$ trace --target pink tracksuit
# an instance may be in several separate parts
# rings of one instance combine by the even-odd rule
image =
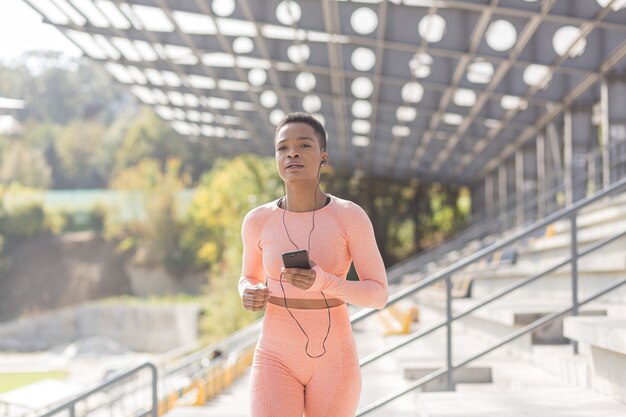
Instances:
[[[318,358],[310,358],[305,352],[306,337],[284,307],[267,303],[262,332],[256,349],[251,372],[251,416],[256,417],[302,417],[303,413],[307,417],[345,417],[354,415],[361,393],[361,377],[355,345],[346,304],[330,307],[331,329],[325,344],[326,354]],[[310,259],[315,262],[316,280],[310,289],[302,290],[283,281],[286,298],[323,300],[321,290],[327,298],[338,298],[355,305],[382,309],[388,300],[386,271],[376,244],[371,222],[362,208],[352,202],[332,196],[330,203],[315,212],[315,228],[311,236]],[[244,250],[239,289],[241,294],[246,286],[264,283],[268,285],[271,296],[284,297],[279,282],[282,264],[281,253],[295,249],[287,237],[282,220],[283,211],[276,200],[251,210],[243,220],[242,235]],[[328,309],[289,309],[306,332],[310,340],[308,351],[312,357],[323,353],[322,342],[328,328]],[[306,249],[312,224],[312,212],[288,212],[284,213],[286,226],[292,239],[300,249]],[[360,281],[349,281],[345,279],[352,261]]]

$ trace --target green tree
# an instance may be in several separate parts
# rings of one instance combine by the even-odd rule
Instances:
[[[84,58],[70,59],[56,52],[42,51],[34,51],[23,54],[12,66],[0,66],[0,95],[24,100],[27,104],[22,118],[43,122],[66,124],[78,119],[96,119],[108,126],[116,115],[138,105],[128,90],[114,81],[112,77],[100,64]]]
[[[276,171],[275,163],[272,158],[264,158],[252,155],[242,155],[230,160],[219,160],[211,171],[202,177],[189,210],[189,220],[190,226],[184,235],[188,246],[195,248],[199,265],[205,267],[218,267],[213,272],[232,272],[232,268],[240,263],[242,250],[240,233],[243,218],[248,211],[259,205],[277,198],[282,192],[281,181]]]
[[[41,152],[26,144],[21,141],[17,141],[10,145],[7,150],[3,153],[0,165],[0,182],[7,184],[14,183],[32,187],[47,188],[51,182],[51,169]]]
[[[106,178],[102,177],[103,173],[96,166],[100,156],[103,151],[101,145],[105,129],[100,122],[91,120],[86,121],[77,121],[73,122],[63,129],[58,138],[55,148],[56,155],[58,156],[60,173],[59,177],[63,178],[63,186],[73,188],[93,188],[100,187],[106,184]]]
[[[397,262],[436,244],[464,225],[469,210],[467,206],[456,204],[460,194],[460,189],[452,187],[444,187],[438,184],[430,184],[414,180],[404,181],[382,178],[374,178],[364,175],[331,175],[324,177],[325,190],[353,201],[363,207],[371,219],[379,248],[386,266],[390,266]]]
[[[283,192],[273,158],[264,158],[252,155],[243,155],[230,160],[219,160],[211,171],[202,177],[189,210],[189,219],[183,238],[184,246],[192,249],[196,255],[196,263],[208,271],[209,281],[206,309],[200,324],[204,333],[211,336],[210,341],[218,340],[260,317],[260,313],[252,314],[243,309],[236,285],[241,269],[242,246],[241,237],[241,224],[246,213],[253,208],[276,198]]]
[[[121,145],[117,150],[115,160],[115,170],[119,171],[135,165],[145,158],[153,158],[160,161],[163,165],[168,158],[174,157],[184,161],[188,156],[188,149],[185,142],[182,137],[175,132],[172,128],[150,109],[146,107],[142,109],[128,129]]]
[[[183,217],[179,207],[179,194],[189,182],[189,176],[181,172],[181,164],[179,160],[171,158],[167,162],[163,170],[159,161],[152,159],[145,159],[136,166],[127,169],[117,174],[111,182],[111,187],[115,189],[138,192],[142,193],[145,210],[145,220],[139,221],[122,231],[122,238],[134,239],[134,245],[137,250],[134,262],[152,266],[163,265],[175,274],[184,273],[189,266],[193,266],[193,260],[181,245],[181,236],[185,229]],[[114,234],[119,232],[109,226],[107,233]]]

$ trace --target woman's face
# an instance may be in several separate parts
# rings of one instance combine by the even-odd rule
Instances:
[[[319,139],[314,129],[306,123],[293,122],[287,124],[280,129],[275,139],[275,155],[278,171],[280,176],[285,182],[292,181],[317,179],[320,164],[323,159],[327,159],[327,152],[321,151]]]

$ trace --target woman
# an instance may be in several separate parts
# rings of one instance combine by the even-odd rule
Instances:
[[[361,392],[361,375],[346,302],[362,307],[383,308],[388,300],[386,273],[369,218],[362,208],[352,202],[328,195],[319,189],[320,169],[327,165],[326,133],[319,121],[307,113],[290,113],[278,124],[274,140],[276,162],[279,174],[286,185],[286,193],[284,197],[253,209],[245,216],[242,227],[244,250],[239,289],[244,307],[252,312],[266,309],[262,331],[255,352],[251,374],[251,416],[256,417],[320,417],[341,417],[354,416]],[[307,249],[311,268],[284,268],[281,254],[286,252]],[[360,281],[345,280],[352,260]]]

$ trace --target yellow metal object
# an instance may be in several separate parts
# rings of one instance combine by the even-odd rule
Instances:
[[[173,409],[176,405],[176,401],[177,401],[179,397],[178,392],[173,392],[167,396],[167,410],[169,410]]]
[[[191,393],[191,401],[184,401],[195,406],[200,406],[216,396],[224,389],[232,384],[236,378],[243,374],[253,361],[255,344],[238,353],[235,360],[223,362],[208,370],[206,374],[199,379],[194,380],[187,386],[169,394],[158,404],[158,415],[161,416],[173,408],[178,404],[182,404],[181,399]],[[230,363],[227,366],[223,363]]]
[[[207,385],[204,381],[200,380],[199,379],[196,383],[197,391],[196,399],[194,405],[195,406],[200,406],[204,405],[206,401],[207,389]]]
[[[385,328],[384,335],[392,335],[407,334],[411,332],[411,324],[414,320],[414,317],[419,316],[416,312],[418,307],[413,307],[406,309],[401,309],[392,305],[381,311],[379,314]]]

